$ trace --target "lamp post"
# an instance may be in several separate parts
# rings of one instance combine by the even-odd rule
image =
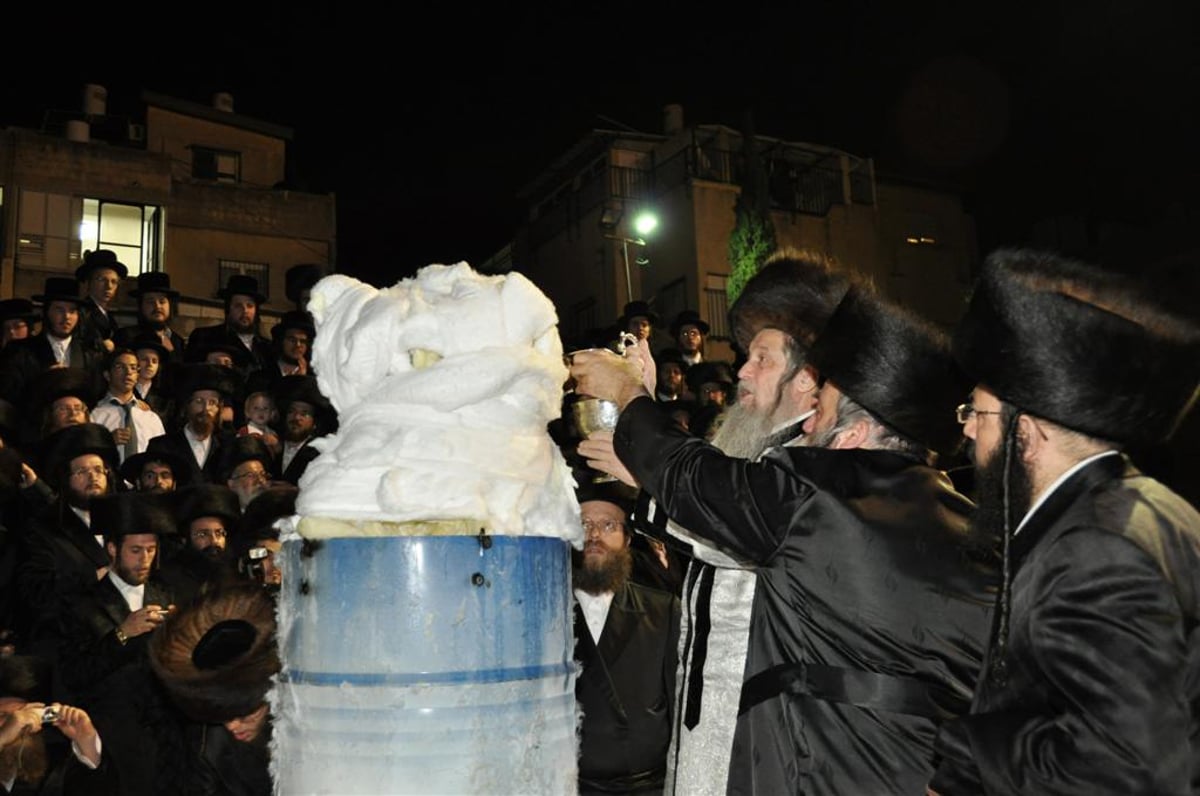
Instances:
[[[634,226],[639,235],[638,237],[628,237],[620,235],[608,234],[602,235],[606,239],[622,242],[622,252],[626,286],[627,290],[626,301],[633,301],[633,297],[628,249],[630,243],[643,247],[647,245],[644,236],[649,235],[658,226],[658,219],[653,213],[645,211],[638,214],[634,220]]]

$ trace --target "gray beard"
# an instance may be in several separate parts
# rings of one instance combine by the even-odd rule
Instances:
[[[748,409],[738,402],[725,408],[723,420],[711,439],[710,443],[730,457],[755,460],[767,449],[778,442],[772,434],[773,420],[770,414],[764,414]]]

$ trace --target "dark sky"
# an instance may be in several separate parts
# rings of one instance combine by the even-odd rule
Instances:
[[[402,6],[330,3],[308,10],[292,4],[220,3],[188,8],[186,19],[161,16],[178,10],[130,13],[128,20],[93,21],[52,10],[20,11],[8,38],[24,68],[11,70],[0,86],[0,124],[38,125],[44,108],[78,108],[84,83],[105,84],[112,113],[147,89],[207,104],[215,91],[230,92],[237,112],[294,128],[292,167],[299,187],[338,193],[340,269],[385,285],[430,262],[482,261],[507,241],[522,213],[514,193],[592,127],[623,125],[657,132],[665,103],[683,104],[686,122],[736,125],[752,109],[759,134],[836,146],[876,159],[877,171],[936,181],[961,192],[979,224],[981,247],[1020,241],[1034,217],[1090,209],[1140,224],[1197,204],[1200,79],[1194,3],[1048,1],[1036,3],[800,3],[767,12],[742,3],[709,12],[692,3],[647,9],[647,4],[573,5],[568,10],[494,3],[484,10],[461,4]]]

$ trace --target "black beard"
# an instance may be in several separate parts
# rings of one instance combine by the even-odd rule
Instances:
[[[142,316],[142,325],[156,332],[160,332],[166,328],[168,324],[168,320],[160,321],[155,320]]]
[[[593,595],[621,590],[632,574],[632,555],[629,548],[625,547],[618,551],[614,551],[599,565],[590,566],[586,564],[581,552],[571,551],[574,565],[572,582],[574,587]]]
[[[1004,456],[1002,447],[998,447],[987,462],[975,465],[974,484],[976,508],[970,523],[970,534],[973,543],[985,547],[1003,538],[1005,526],[1004,499]],[[1014,531],[1029,509],[1032,503],[1032,485],[1028,471],[1020,459],[1019,450],[1014,446],[1009,483],[1009,509],[1008,526],[1010,533]]]

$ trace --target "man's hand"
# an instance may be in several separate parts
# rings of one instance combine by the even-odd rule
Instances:
[[[112,429],[112,434],[115,444],[119,446],[123,446],[131,440],[132,436],[132,432],[130,428],[126,427]]]
[[[88,714],[82,709],[67,705],[58,705],[59,711],[59,718],[53,725],[67,738],[71,740],[82,756],[95,767],[99,766],[101,754],[98,734]]]
[[[647,391],[651,396],[655,395],[657,375],[657,368],[650,350],[648,340],[640,338],[635,345],[626,348],[626,357],[637,363],[641,369],[643,383]]]
[[[649,395],[643,383],[642,372],[643,362],[630,357],[623,357],[604,349],[588,349],[573,353],[570,372],[576,383],[576,392],[580,394],[614,401],[620,410],[637,397]]]
[[[101,346],[105,352],[110,353],[114,350],[115,346],[114,341],[110,339],[104,339],[100,341]]]
[[[38,481],[38,476],[31,466],[26,463],[22,462],[21,467],[21,477],[20,488],[27,488],[32,486]]]
[[[130,613],[120,625],[120,630],[130,639],[152,631],[166,619],[168,611],[158,605],[145,605],[140,609]]]
[[[42,713],[45,707],[45,703],[31,702],[9,714],[0,725],[0,749],[5,748],[23,736],[40,732],[42,727]]]
[[[579,443],[577,449],[578,453],[586,459],[588,466],[600,472],[613,476],[623,483],[639,489],[640,485],[616,455],[613,444],[613,433],[606,431],[597,431]]]

